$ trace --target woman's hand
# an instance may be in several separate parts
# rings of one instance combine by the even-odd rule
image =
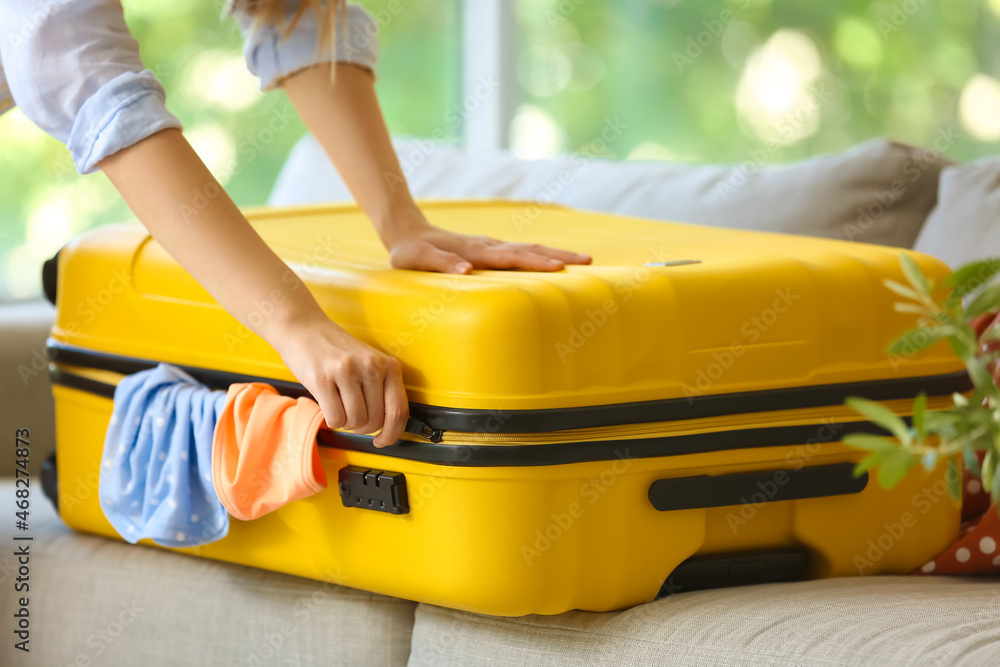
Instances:
[[[287,367],[312,395],[319,405],[329,428],[341,428],[358,433],[369,434],[381,429],[373,441],[376,448],[393,444],[403,432],[409,415],[407,398],[402,378],[401,365],[396,359],[380,352],[351,336],[324,316],[309,322],[297,322],[287,327],[287,333],[281,336],[278,351]]]
[[[537,271],[559,271],[567,264],[588,264],[592,259],[584,255],[535,245],[503,242],[492,239],[451,233],[431,226],[414,203],[384,123],[375,93],[373,74],[366,69],[347,63],[337,63],[335,80],[331,83],[330,63],[300,70],[282,81],[282,86],[310,130],[325,150],[357,202],[373,222],[386,248],[390,251],[392,264],[395,268],[466,274],[473,269],[527,269]]]
[[[454,233],[435,227],[428,223],[416,207],[412,210],[397,216],[383,227],[383,241],[390,253],[391,264],[395,268],[458,274],[466,274],[474,269],[525,269],[535,271],[560,271],[567,264],[589,264],[592,260],[591,256],[534,244],[504,242],[487,237]]]

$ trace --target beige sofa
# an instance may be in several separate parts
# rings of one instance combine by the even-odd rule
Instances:
[[[681,593],[630,610],[603,614],[572,612],[554,617],[492,618],[375,595],[328,584],[193,558],[74,533],[63,527],[36,488],[32,499],[31,654],[16,652],[9,632],[0,647],[0,664],[63,665],[462,665],[599,665],[1000,665],[1000,578],[894,577],[840,579]],[[427,197],[500,197],[552,201],[580,207],[716,225],[766,229],[918,248],[956,264],[977,256],[1000,255],[1000,161],[954,166],[935,152],[878,141],[844,154],[772,169],[751,160],[734,168],[610,162],[577,158],[525,163],[503,154],[472,158],[450,147],[415,141],[397,146],[416,195]],[[46,303],[0,305],[1,428],[8,436],[24,425],[32,429],[33,471],[52,442],[52,411],[46,374],[33,375],[53,311]],[[274,204],[348,199],[345,189],[315,143],[307,138],[295,149],[271,197]],[[17,572],[12,550],[4,546],[0,562],[0,615],[9,620],[17,602],[11,588]],[[11,545],[12,518],[0,523],[4,544]],[[1,491],[13,513],[12,485],[8,480]],[[0,458],[4,473],[10,475],[10,455]]]

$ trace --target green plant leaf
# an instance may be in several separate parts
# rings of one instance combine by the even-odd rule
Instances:
[[[924,418],[926,431],[940,436],[947,435],[949,431],[954,430],[961,421],[961,416],[954,411],[933,411],[926,413]]]
[[[976,407],[966,411],[962,416],[965,423],[969,425],[970,437],[972,437],[972,431],[979,432],[972,442],[978,442],[982,441],[984,450],[993,442],[993,432],[995,424],[993,411],[980,407]]]
[[[921,304],[904,302],[897,302],[893,304],[893,310],[899,312],[910,313],[920,315],[924,315],[928,314],[927,308]]]
[[[994,381],[992,375],[981,360],[975,358],[974,363],[969,363],[967,370],[975,386],[986,385],[992,385]]]
[[[1000,283],[989,287],[980,293],[965,310],[966,322],[981,314],[995,310],[1000,308]]]
[[[971,474],[977,476],[981,476],[982,472],[975,450],[965,448],[962,452],[963,462],[966,470]]]
[[[976,358],[966,361],[968,373],[975,387],[975,395],[978,399],[973,402],[978,403],[984,398],[988,396],[996,396],[998,392],[996,384],[993,376],[980,359]]]
[[[1000,309],[1000,285],[990,283],[1000,275],[1000,257],[964,266],[942,282],[941,287],[951,289],[944,301],[932,301],[933,282],[927,279],[912,258],[904,257],[899,260],[910,286],[889,280],[884,281],[888,289],[912,302],[900,302],[893,306],[895,311],[921,316],[921,326],[906,332],[889,345],[890,354],[908,357],[946,338],[955,353],[965,364],[975,389],[967,395],[953,394],[954,405],[946,410],[927,411],[927,396],[921,393],[913,403],[912,428],[894,412],[883,405],[861,398],[848,398],[846,404],[889,433],[889,437],[867,434],[851,434],[842,439],[847,445],[870,453],[854,466],[855,477],[872,470],[883,487],[893,487],[918,464],[932,471],[947,458],[947,485],[952,498],[959,499],[962,491],[962,462],[970,474],[981,473],[985,487],[1000,504],[1000,393],[990,369],[1000,353],[979,356],[982,351],[970,324],[974,317]],[[985,331],[980,340],[1000,341],[999,325]],[[978,463],[977,452],[986,450],[987,455],[982,466]],[[972,302],[963,310],[963,296]],[[933,449],[927,441],[938,443]]]
[[[856,411],[865,416],[871,421],[887,430],[906,446],[911,445],[912,441],[909,429],[903,420],[895,413],[889,409],[875,402],[859,397],[850,397],[845,400],[847,405]]]
[[[887,451],[882,453],[877,476],[879,484],[885,489],[894,488],[909,472],[916,463],[916,459],[905,449],[899,448],[892,452]]]
[[[962,475],[958,467],[956,457],[949,458],[948,469],[946,475],[946,481],[948,485],[949,496],[954,500],[960,500],[962,496]]]
[[[1000,457],[994,456],[992,462],[992,477],[990,487],[989,485],[991,500],[994,502],[1000,502]]]
[[[898,295],[918,302],[922,302],[922,296],[914,290],[900,283],[886,278],[883,282],[886,287]]]
[[[902,356],[912,355],[937,343],[943,337],[943,331],[942,327],[921,327],[906,332],[892,341],[888,347],[888,352],[893,355]]]
[[[875,452],[890,449],[898,449],[900,446],[898,441],[882,436],[867,434],[856,433],[845,436],[842,440],[843,443],[853,448]]]
[[[966,342],[957,336],[952,335],[948,336],[948,340],[955,354],[964,362],[968,365],[970,362],[975,360],[976,354],[976,350],[974,347],[970,347]]]
[[[955,302],[984,286],[995,275],[1000,271],[1000,258],[993,258],[965,264],[944,279],[941,284],[946,287],[951,287],[952,291],[949,296],[949,300]]]
[[[917,443],[922,445],[926,439],[925,418],[927,401],[927,397],[925,393],[921,391],[916,398],[913,406],[912,423],[916,441]]]
[[[859,461],[854,467],[852,471],[852,476],[855,478],[859,478],[868,470],[878,463],[878,457],[873,454]]]
[[[874,451],[868,456],[864,458],[855,465],[852,473],[855,478],[859,477],[867,471],[881,464],[887,455],[888,449]],[[892,448],[893,449],[898,449],[898,445]]]
[[[912,257],[905,253],[900,256],[900,262],[905,276],[912,286],[920,293],[929,297],[930,288],[930,284],[928,280]]]
[[[981,478],[984,489],[991,490],[994,485],[995,477],[998,477],[997,463],[996,450],[992,449],[987,451],[981,466]]]

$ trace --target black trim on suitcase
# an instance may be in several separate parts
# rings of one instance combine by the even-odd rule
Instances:
[[[885,435],[885,431],[871,422],[831,422],[789,426],[756,428],[659,437],[527,445],[458,445],[427,442],[397,441],[390,450],[376,448],[372,443],[373,437],[323,429],[319,433],[318,440],[321,447],[361,451],[429,463],[458,466],[542,466],[618,459],[649,458],[727,450],[838,441],[848,433],[863,433]],[[113,398],[114,386],[54,367],[50,371],[51,383]]]
[[[423,423],[422,431],[432,435],[429,439],[439,442],[442,430],[478,433],[533,433],[684,420],[735,414],[839,405],[849,396],[860,396],[877,401],[912,398],[922,391],[932,397],[966,392],[973,386],[965,370],[944,375],[901,378],[788,388],[594,406],[528,410],[490,410],[449,408],[410,403],[411,417]],[[49,339],[47,347],[49,360],[67,364],[129,374],[154,367],[158,362],[80,349]],[[295,397],[310,395],[299,383],[188,366],[177,365],[200,382],[214,388],[224,389],[235,382],[267,382],[284,394]]]
[[[41,274],[41,280],[43,293],[46,299],[55,307],[57,300],[58,266],[59,256],[61,249],[50,258],[43,262]]]
[[[459,445],[399,440],[388,448],[377,448],[371,443],[373,437],[323,429],[318,433],[319,447],[358,451],[420,462],[452,466],[546,466],[603,461],[655,458],[730,450],[802,445],[804,450],[790,458],[789,464],[803,463],[810,455],[812,443],[836,442],[849,433],[887,435],[886,431],[871,422],[821,423],[791,426],[771,427],[645,438],[592,441],[570,441],[548,444],[524,445]]]
[[[622,459],[638,459],[722,451],[729,449],[749,449],[838,441],[849,433],[866,433],[885,436],[887,432],[869,421],[829,422],[791,426],[779,426],[645,438],[612,440],[572,441],[540,445],[456,445],[399,440],[388,450],[374,447],[371,436],[323,429],[319,433],[319,446],[334,449],[347,449],[414,461],[453,466],[542,466]],[[50,373],[51,383],[110,398],[114,396],[114,386],[53,367]]]
[[[676,421],[736,414],[840,405],[848,397],[859,396],[875,401],[914,398],[922,391],[929,396],[940,396],[966,392],[973,387],[966,371],[946,375],[891,379],[777,389],[616,404],[535,410],[491,410],[459,409],[415,404],[411,404],[411,414],[432,427],[448,431],[503,433],[532,433],[644,423]]]
[[[64,386],[107,398],[113,398],[115,389],[114,385],[78,375],[55,367],[49,369],[50,383],[54,385]]]
[[[65,345],[50,339],[47,342],[47,357],[50,361],[127,375],[154,368],[159,362],[108,353],[90,351]],[[309,392],[298,383],[259,376],[255,376],[174,364],[196,380],[214,389],[227,389],[230,384],[241,382],[265,382],[275,387],[282,394],[294,397],[309,396]]]
[[[318,442],[320,447],[358,451],[420,462],[452,466],[544,466],[608,460],[650,458],[730,450],[796,445],[811,447],[812,443],[837,442],[849,433],[886,435],[886,431],[871,422],[852,422],[828,422],[789,426],[766,427],[659,437],[527,445],[460,445],[400,440],[389,448],[375,448],[372,437],[324,429],[319,431]],[[50,371],[51,383],[79,389],[112,398],[114,389],[112,385],[83,377],[55,367]],[[810,456],[812,450],[805,450],[788,462],[802,461]]]
[[[58,492],[58,478],[56,452],[52,450],[42,462],[41,471],[42,488],[44,494],[52,504],[57,514],[59,513]]]
[[[802,467],[798,469],[776,469],[714,476],[704,475],[656,480],[650,485],[648,496],[651,504],[659,511],[669,511],[730,506],[761,502],[794,500],[861,493],[869,483],[867,471],[856,478],[853,474],[854,463],[838,463],[836,464]]]
[[[113,399],[116,386],[112,384],[103,382],[82,376],[53,366],[50,370],[50,383],[57,385],[66,386],[111,399]],[[411,417],[407,421],[405,428],[406,432],[412,433],[432,442],[440,442],[443,436],[443,431],[432,429],[425,424]],[[297,395],[291,391],[280,391],[286,395]],[[299,395],[309,396],[303,388]],[[267,381],[264,378],[259,381]],[[273,385],[274,381],[269,381]],[[294,383],[284,383],[290,385]]]

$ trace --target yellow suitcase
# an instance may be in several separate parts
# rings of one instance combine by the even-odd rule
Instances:
[[[897,249],[793,236],[657,222],[513,202],[425,202],[429,220],[447,229],[564,247],[594,255],[594,263],[557,273],[481,271],[459,276],[392,270],[371,225],[353,205],[251,211],[247,215],[265,240],[300,274],[328,315],[356,337],[401,359],[413,417],[401,442],[375,451],[369,437],[327,431],[319,440],[330,488],[252,522],[235,521],[226,539],[184,553],[299,575],[417,601],[496,615],[613,610],[652,600],[659,594],[710,586],[804,578],[911,572],[958,537],[960,507],[947,496],[943,466],[909,476],[892,491],[850,473],[860,454],[839,442],[845,433],[878,430],[841,404],[851,394],[886,401],[903,415],[919,390],[928,392],[932,409],[969,385],[962,367],[944,344],[908,357],[887,357],[887,342],[915,323],[912,315],[894,312],[884,278],[902,280],[898,256],[907,252],[929,276],[942,277],[948,268],[934,258]],[[97,501],[99,464],[115,384],[123,375],[169,361],[214,388],[261,377],[293,396],[304,392],[271,348],[228,315],[138,224],[109,225],[75,239],[60,252],[48,288],[59,308],[49,343],[57,422],[58,508],[68,526],[116,538]]]

